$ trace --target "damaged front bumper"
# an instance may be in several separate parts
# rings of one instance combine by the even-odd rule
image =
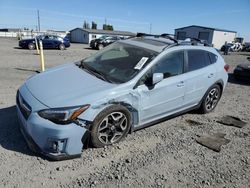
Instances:
[[[48,120],[42,118],[35,112],[30,111],[30,113],[25,113],[25,110],[23,106],[27,106],[29,105],[25,102],[34,100],[33,96],[26,93],[25,91],[25,97],[21,101],[25,105],[20,104],[19,98],[21,95],[17,93],[17,113],[20,124],[20,129],[30,149],[35,152],[40,153],[48,157],[53,160],[62,160],[81,156],[83,145],[89,135],[88,129],[84,127],[84,124],[81,126],[74,124],[76,123],[72,123],[65,125],[59,125],[52,122]]]

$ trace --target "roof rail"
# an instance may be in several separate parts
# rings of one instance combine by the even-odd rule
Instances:
[[[137,33],[136,37],[145,37],[150,36],[148,37],[163,38],[168,39],[174,42],[174,44],[169,46],[184,45],[197,45],[210,46],[212,45],[208,44],[205,40],[203,40],[197,38],[191,37],[187,37],[185,40],[181,41],[174,38],[175,36],[174,34],[170,34],[164,33],[160,35],[149,34],[145,33]],[[168,48],[170,47],[166,47],[163,49]]]
[[[175,43],[179,43],[177,42],[179,41],[170,36],[173,34],[169,34],[165,33],[160,35],[149,34],[143,33],[137,33],[136,37],[141,37],[152,36],[150,37],[161,38],[159,37],[171,40],[175,42]]]
[[[175,42],[175,43],[179,43],[177,42],[179,41],[170,36],[175,36],[172,34],[163,33],[162,35],[161,33],[161,37],[166,38]]]
[[[185,41],[180,42],[180,44],[184,44],[188,42],[189,43],[192,45],[196,45],[201,44],[205,46],[212,46],[209,44],[204,40],[202,40],[197,38],[191,37],[189,37],[184,40]],[[188,41],[189,40],[191,41]]]

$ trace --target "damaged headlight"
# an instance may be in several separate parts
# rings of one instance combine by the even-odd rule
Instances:
[[[76,120],[78,116],[88,109],[90,105],[85,105],[83,106],[72,107],[60,108],[55,108],[42,110],[38,112],[39,116],[45,119],[47,119],[57,124],[67,124],[72,122],[72,121]]]

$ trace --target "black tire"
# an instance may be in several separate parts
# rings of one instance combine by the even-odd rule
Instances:
[[[65,45],[64,44],[60,44],[58,48],[60,49],[58,50],[65,50]]]
[[[28,49],[30,50],[34,50],[35,48],[35,44],[31,43],[28,44]]]
[[[128,133],[130,129],[131,125],[131,115],[129,111],[124,107],[120,105],[113,105],[106,108],[101,112],[99,113],[93,122],[93,124],[91,128],[91,142],[94,147],[102,147],[116,143],[117,143],[123,139]],[[117,118],[119,120],[114,120]]]
[[[221,90],[220,86],[216,84],[209,88],[202,100],[201,107],[200,105],[199,112],[204,114],[207,113],[208,113],[214,110],[218,103],[221,97],[222,90]]]
[[[97,47],[98,50],[100,50],[104,48],[103,44],[98,44]]]

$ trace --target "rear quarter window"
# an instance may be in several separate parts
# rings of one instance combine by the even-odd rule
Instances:
[[[218,56],[210,52],[208,52],[208,53],[210,59],[210,61],[213,65],[213,63],[217,62]]]
[[[189,50],[187,51],[188,53],[188,71],[192,71],[200,69],[207,66],[211,64],[209,55],[208,55],[207,51],[199,50]]]

